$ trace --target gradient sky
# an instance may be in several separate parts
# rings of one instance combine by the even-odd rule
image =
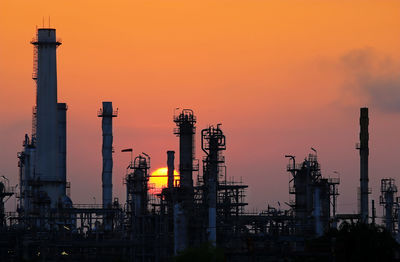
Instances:
[[[226,155],[228,176],[243,180],[248,186],[249,210],[266,208],[267,203],[275,206],[289,200],[285,154],[295,154],[299,162],[309,153],[311,146],[317,149],[324,176],[332,176],[335,170],[341,173],[339,212],[356,212],[359,177],[359,160],[355,145],[358,140],[359,106],[370,106],[370,184],[377,204],[381,177],[394,177],[400,186],[399,160],[400,146],[400,1],[248,0],[213,0],[70,1],[43,1],[1,0],[0,8],[0,174],[8,177],[13,184],[17,183],[17,152],[21,150],[24,134],[31,131],[31,114],[35,99],[35,85],[31,78],[33,49],[29,42],[34,35],[36,26],[48,25],[48,17],[63,43],[58,50],[58,79],[59,101],[68,103],[68,134],[67,176],[72,185],[72,198],[75,203],[93,203],[93,196],[101,203],[101,120],[96,116],[102,101],[111,101],[120,110],[114,126],[114,195],[124,201],[125,190],[122,182],[130,157],[119,150],[132,146],[136,153],[145,152],[152,156],[152,171],[166,165],[166,150],[178,150],[178,140],[173,134],[173,112],[176,107],[192,108],[198,117],[197,156],[201,158],[199,132],[208,125],[221,123],[228,140]]]

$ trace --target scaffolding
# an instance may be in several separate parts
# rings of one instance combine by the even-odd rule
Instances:
[[[386,230],[393,234],[396,230],[396,222],[398,221],[399,203],[399,199],[397,196],[397,187],[393,178],[386,178],[381,180],[381,188],[380,203],[383,207],[383,222],[384,220]],[[399,230],[397,227],[397,231]]]
[[[338,178],[323,178],[321,174],[321,167],[318,161],[317,154],[309,154],[307,158],[300,164],[296,164],[295,156],[285,156],[290,159],[286,169],[292,176],[289,182],[289,194],[294,195],[294,199],[289,204],[293,210],[296,223],[296,234],[307,237],[312,237],[316,235],[320,235],[331,227],[336,227],[336,201],[339,194],[337,188],[340,182]]]

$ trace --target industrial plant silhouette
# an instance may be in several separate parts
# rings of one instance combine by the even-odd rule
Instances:
[[[337,198],[339,194],[339,178],[328,178],[323,176],[315,149],[302,161],[298,161],[294,155],[285,155],[288,160],[287,170],[290,174],[289,193],[294,196],[285,209],[270,207],[266,210],[256,213],[246,211],[245,193],[248,186],[240,182],[227,179],[224,152],[227,148],[227,140],[220,124],[207,126],[200,131],[201,148],[204,153],[200,162],[195,155],[196,115],[190,108],[177,110],[173,121],[176,126],[174,133],[179,139],[178,165],[179,179],[174,179],[175,163],[175,151],[167,151],[168,183],[157,195],[151,194],[149,183],[150,156],[144,153],[132,157],[127,169],[124,181],[126,186],[126,202],[122,203],[113,196],[113,118],[118,115],[111,102],[104,101],[98,115],[102,120],[103,156],[102,181],[102,204],[74,204],[69,197],[70,186],[66,174],[67,104],[57,102],[56,49],[62,43],[57,41],[55,29],[41,27],[32,43],[35,51],[33,78],[37,85],[36,102],[33,112],[31,135],[25,135],[22,152],[18,153],[19,179],[18,187],[9,185],[7,178],[3,177],[0,183],[0,261],[220,261],[356,261],[360,256],[352,244],[369,243],[363,257],[374,260],[381,258],[392,260],[399,254],[400,228],[400,204],[394,179],[386,178],[381,181],[381,196],[378,203],[384,207],[384,226],[376,226],[375,203],[369,199],[370,189],[368,184],[369,128],[368,108],[360,108],[360,142],[356,145],[360,155],[359,214],[342,214],[337,212]],[[18,198],[18,208],[13,212],[5,212],[4,203],[11,197]],[[385,252],[379,258],[373,251]],[[133,153],[132,149],[122,150]]]

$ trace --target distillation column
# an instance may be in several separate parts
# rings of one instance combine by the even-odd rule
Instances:
[[[394,233],[395,225],[394,215],[395,213],[395,207],[397,208],[399,203],[398,203],[396,195],[397,193],[397,187],[395,184],[395,180],[391,178],[387,178],[385,179],[381,179],[381,190],[380,203],[384,208],[384,218],[385,226],[387,231],[393,234]]]
[[[137,217],[147,214],[148,198],[147,196],[148,192],[148,178],[149,180],[148,170],[150,167],[150,160],[144,156],[140,155],[135,158],[134,163],[133,183],[134,191],[133,200],[134,198],[134,215]]]
[[[180,148],[179,157],[180,161],[179,166],[180,177],[179,196],[174,205],[174,233],[175,237],[174,250],[175,254],[187,248],[189,244],[189,232],[188,227],[191,215],[193,217],[193,178],[192,178],[194,167],[193,168],[194,152],[194,139],[196,118],[194,115],[192,110],[188,109],[183,109],[180,114],[174,117],[174,121],[178,127],[174,132],[179,138],[179,150]]]
[[[112,102],[103,102],[103,108],[98,112],[98,117],[102,117],[102,134],[103,138],[102,151],[103,162],[102,175],[102,200],[103,208],[111,208],[112,204],[112,177],[113,161],[112,154],[113,150],[112,146],[113,144],[112,123],[112,118],[117,116],[117,112],[113,112]]]
[[[179,165],[180,179],[180,187],[186,189],[189,196],[193,191],[193,180],[192,176],[193,172],[194,146],[194,139],[196,118],[193,114],[193,111],[189,109],[183,109],[179,115],[174,118],[174,121],[178,127],[178,129],[175,133],[180,138],[179,143],[179,147],[180,151],[179,154],[180,161]]]
[[[61,43],[56,40],[56,29],[43,28],[37,30],[37,39],[31,42],[35,47],[37,61],[35,61],[36,72],[34,72],[37,85],[36,108],[37,112],[36,119],[36,154],[35,177],[44,183],[42,188],[48,195],[51,201],[51,206],[55,207],[57,202],[65,193],[65,177],[58,171],[59,153],[58,129],[57,86],[56,49]]]
[[[369,180],[368,175],[368,166],[369,148],[368,144],[369,138],[368,128],[369,122],[368,112],[368,108],[360,108],[360,144],[358,148],[360,156],[360,215],[362,223],[368,223],[369,210],[369,191],[368,184]]]
[[[203,180],[206,188],[205,189],[207,193],[207,198],[206,198],[208,209],[208,223],[207,232],[208,240],[212,245],[216,246],[217,236],[216,228],[217,220],[216,222],[217,200],[217,192],[219,173],[219,167],[220,163],[224,163],[224,159],[220,155],[220,151],[226,150],[225,137],[218,124],[217,128],[211,127],[202,130],[202,150],[207,154],[205,161]]]

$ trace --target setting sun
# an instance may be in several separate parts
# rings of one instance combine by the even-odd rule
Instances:
[[[149,180],[150,192],[153,194],[157,194],[161,192],[162,188],[166,187],[168,183],[168,176],[167,178],[168,172],[168,168],[166,167],[162,167],[164,168],[159,168],[153,172],[152,172],[150,177]],[[179,178],[179,174],[175,169],[174,172],[174,184]]]

